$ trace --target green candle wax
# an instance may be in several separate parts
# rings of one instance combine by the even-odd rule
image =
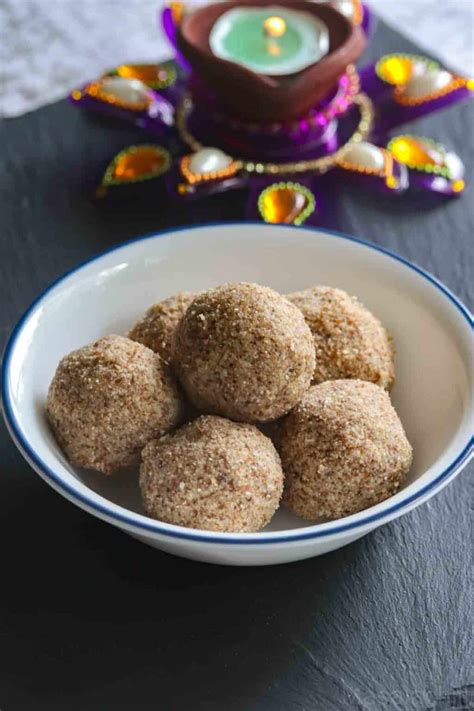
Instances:
[[[308,13],[290,10],[279,6],[260,8],[245,7],[235,8],[225,13],[218,19],[210,33],[209,41],[213,53],[220,58],[238,63],[257,73],[271,75],[288,75],[298,72],[318,61],[329,50],[329,38],[326,26],[318,19]],[[265,29],[268,18],[278,18],[284,29],[280,36],[273,36]]]

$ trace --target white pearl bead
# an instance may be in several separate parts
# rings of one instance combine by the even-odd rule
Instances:
[[[141,104],[147,97],[147,87],[142,81],[135,79],[130,79],[118,77],[109,77],[103,80],[101,88],[104,93],[109,94],[119,100],[131,104]]]
[[[202,148],[193,155],[189,164],[190,171],[195,174],[201,174],[217,172],[226,168],[232,163],[232,158],[230,157],[221,150],[217,148]]]
[[[350,0],[337,0],[333,4],[338,11],[342,14],[346,16],[347,18],[352,20],[354,13],[354,3]]]
[[[444,70],[428,70],[423,73],[412,76],[405,86],[405,93],[409,98],[418,99],[438,91],[447,86],[451,81],[453,77],[450,73]]]
[[[412,63],[411,74],[411,78],[417,76],[424,75],[428,70],[426,62],[422,59],[418,60],[418,59]]]
[[[463,178],[465,171],[464,165],[461,159],[455,153],[447,152],[444,158],[445,165],[449,169],[452,179],[459,179]]]
[[[360,142],[350,146],[350,147],[344,154],[343,159],[348,162],[361,167],[373,169],[383,169],[384,165],[384,155],[380,148],[368,142]]]

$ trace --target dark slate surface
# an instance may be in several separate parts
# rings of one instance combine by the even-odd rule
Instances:
[[[221,568],[188,562],[152,550],[75,508],[49,489],[27,466],[2,429],[0,433],[2,573],[0,587],[0,710],[62,710],[259,711],[412,711],[474,708],[470,631],[472,610],[468,576],[471,536],[469,517],[472,466],[430,503],[347,548],[320,558],[277,568],[243,569]],[[133,129],[93,121],[63,102],[1,125],[0,321],[2,341],[30,301],[54,278],[81,260],[123,240],[161,227],[219,219],[238,219],[241,214],[238,197],[223,196],[209,205],[182,210],[160,202],[97,208],[88,198],[83,185],[120,148],[144,137]],[[327,224],[390,248],[430,270],[472,307],[472,250],[473,218],[472,189],[460,200],[425,211],[405,200],[376,203],[363,194],[337,188],[339,210]],[[472,108],[463,105],[419,123],[416,132],[437,137],[463,154],[472,169],[472,155],[466,155],[473,117]],[[414,48],[390,30],[380,25],[370,55]]]

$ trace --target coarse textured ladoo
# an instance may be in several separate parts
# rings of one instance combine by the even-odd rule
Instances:
[[[392,343],[384,326],[369,310],[354,297],[339,289],[323,286],[318,286],[288,295],[287,298],[300,309],[313,335],[316,353],[316,366],[313,378],[314,383],[340,379],[358,379],[372,382],[388,390],[393,386],[395,378],[394,351]]]
[[[275,420],[290,411],[300,400],[310,384],[315,366],[315,354],[312,336],[300,310],[272,289],[252,284],[239,283],[225,285],[205,292],[196,298],[179,324],[176,336],[174,363],[181,382],[194,405],[202,412],[221,415],[239,421],[258,422]]]
[[[49,389],[47,403],[47,415],[57,441],[72,464],[110,474],[118,470],[138,465],[142,448],[149,441],[166,433],[181,421],[184,408],[177,386],[160,357],[144,346],[121,336],[110,335],[71,353],[61,360]]]
[[[285,487],[283,501],[293,512],[305,519],[315,521],[336,519],[361,511],[386,499],[396,492],[411,466],[412,450],[398,416],[384,390],[371,383],[358,380],[335,380],[313,386],[298,405],[283,422],[278,438],[278,446],[285,475]]]
[[[149,443],[143,451],[140,481],[144,509],[148,515],[166,522],[191,528],[227,532],[257,532],[269,522],[278,507],[283,487],[283,474],[279,456],[271,441],[254,426],[237,423],[216,416],[202,416],[193,422],[168,435]]]
[[[151,306],[140,320],[134,326],[128,334],[130,339],[141,343],[160,355],[166,363],[171,363],[173,346],[176,329],[179,322],[196,295],[188,292],[181,292]]]

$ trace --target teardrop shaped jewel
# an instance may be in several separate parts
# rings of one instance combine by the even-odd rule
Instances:
[[[431,95],[445,89],[453,81],[453,75],[447,71],[439,69],[425,72],[421,74],[413,76],[409,79],[405,86],[404,92],[407,97],[413,99],[420,99],[428,95]]]
[[[173,84],[176,79],[177,75],[176,71],[171,64],[166,65],[154,64],[122,64],[115,70],[117,75],[122,78],[139,80],[147,86],[157,90],[163,89]]]
[[[403,85],[396,86],[394,93],[394,98],[396,102],[404,106],[417,106],[440,98],[462,88],[469,88],[470,81],[462,77],[456,76],[445,70],[438,67],[434,68],[426,65],[422,70],[415,74]]]
[[[181,172],[187,182],[191,184],[230,177],[236,174],[239,168],[239,164],[231,157],[218,148],[210,147],[205,147],[190,155],[183,157],[180,162],[180,166]]]
[[[353,169],[376,174],[383,173],[385,166],[385,161],[384,150],[368,142],[363,141],[350,145],[343,155],[343,158],[338,163],[347,169]]]
[[[418,55],[408,54],[390,54],[382,57],[376,64],[375,69],[377,76],[383,81],[394,86],[400,86],[404,85],[413,77],[425,72],[438,69],[439,65],[435,62],[427,58]]]
[[[161,146],[149,144],[131,146],[118,153],[108,166],[97,192],[97,197],[103,197],[109,186],[125,185],[157,178],[169,170],[171,163],[171,157],[168,151]]]
[[[390,54],[381,58],[375,65],[375,72],[381,80],[395,87],[393,95],[396,102],[405,106],[416,106],[437,99],[458,89],[465,88],[472,90],[472,81],[462,77],[454,75],[444,69],[436,62],[425,57],[409,54]]]
[[[275,224],[288,224],[299,225],[303,224],[316,209],[316,202],[313,193],[305,186],[299,183],[285,182],[273,184],[264,189],[261,193],[258,199],[258,210],[263,220],[268,223]]]
[[[429,138],[410,135],[400,135],[391,139],[387,146],[387,148],[396,160],[411,169],[443,176],[451,180],[461,179],[464,175],[464,166],[458,155],[452,152],[447,152],[443,145]]]
[[[350,145],[340,158],[336,162],[337,167],[354,173],[358,173],[362,176],[373,176],[384,179],[387,187],[391,189],[400,189],[400,180],[395,174],[394,160],[391,153],[385,149],[368,142],[362,141]]]
[[[94,98],[119,107],[138,111],[142,111],[148,108],[152,102],[148,87],[141,81],[137,79],[126,78],[118,76],[108,76],[96,82],[91,83],[85,88],[84,93]]]

